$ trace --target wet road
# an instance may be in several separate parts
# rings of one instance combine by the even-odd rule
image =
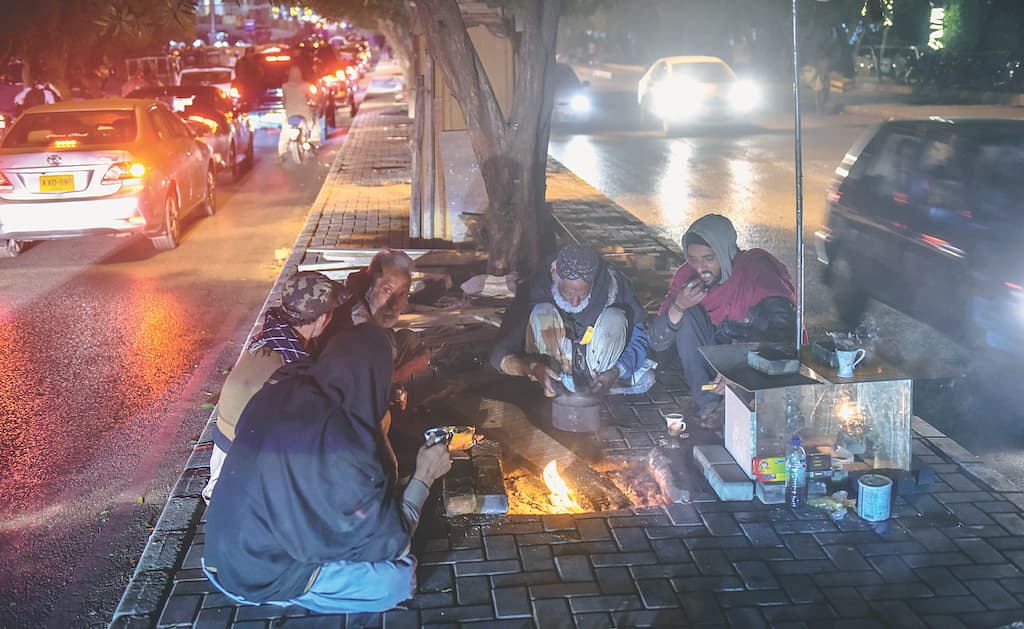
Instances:
[[[600,121],[594,127],[553,132],[549,153],[602,192],[677,243],[692,220],[711,212],[728,215],[736,225],[741,248],[762,247],[774,253],[796,275],[794,143],[791,114],[784,112],[757,117],[751,125],[697,129],[669,139],[630,120]],[[948,338],[880,304],[873,304],[867,315],[880,334],[879,343],[887,354],[899,357],[915,377],[915,411],[1024,489],[1024,415],[1012,393],[1017,385],[1006,376],[1012,372],[971,356]],[[837,164],[852,144],[881,120],[865,114],[827,117],[807,116],[803,128],[804,218],[806,256],[805,324],[812,337],[840,326],[832,309],[830,292],[821,279],[823,267],[815,258],[813,233],[825,220],[824,192]]]
[[[234,185],[221,176],[217,215],[188,223],[179,249],[156,253],[145,239],[100,237],[37,243],[16,259],[0,259],[0,579],[0,628],[106,626],[155,520],[210,412],[210,407],[303,223],[344,132],[339,131],[313,164],[279,166],[276,160],[277,134],[258,133],[256,167]]]

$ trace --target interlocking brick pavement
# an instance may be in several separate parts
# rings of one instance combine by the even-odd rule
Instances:
[[[210,585],[197,568],[204,536],[200,491],[209,454],[209,433],[200,440],[116,613],[112,628],[192,626],[207,628],[278,627],[629,627],[654,626],[809,627],[996,627],[1024,618],[1024,495],[1001,490],[968,473],[972,458],[926,422],[914,419],[913,453],[937,472],[936,481],[908,498],[897,498],[893,519],[879,523],[864,522],[853,513],[837,523],[814,509],[795,510],[757,502],[721,503],[710,491],[696,492],[691,503],[584,514],[469,516],[450,521],[436,515],[436,491],[413,545],[419,560],[419,594],[400,608],[380,614],[317,616],[298,608],[237,607]],[[354,124],[282,274],[289,274],[301,261],[316,262],[305,248],[321,245],[351,247],[407,246],[408,152],[404,142],[388,138],[409,133],[392,107],[364,109]],[[551,164],[553,210],[566,231],[582,242],[601,242],[637,275],[654,274],[661,283],[671,273],[679,248],[655,238],[644,226],[556,163]],[[685,385],[675,373],[663,371],[649,393],[611,400],[599,436],[609,456],[643,457],[662,435],[660,412],[677,411],[689,401]]]

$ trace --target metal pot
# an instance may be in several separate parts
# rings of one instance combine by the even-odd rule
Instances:
[[[601,413],[602,399],[580,394],[563,394],[552,399],[552,421],[555,428],[566,431],[575,432],[597,432],[601,427]]]

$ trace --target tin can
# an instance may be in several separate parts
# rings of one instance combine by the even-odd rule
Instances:
[[[890,512],[892,481],[888,477],[878,474],[864,474],[858,481],[858,488],[857,513],[862,519],[873,522],[883,521],[890,517]]]

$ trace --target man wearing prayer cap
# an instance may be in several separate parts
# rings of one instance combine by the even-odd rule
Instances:
[[[769,253],[760,249],[740,250],[737,245],[737,234],[732,224],[724,215],[708,214],[695,221],[681,239],[687,260],[675,273],[657,316],[648,326],[654,351],[664,351],[674,344],[681,361],[683,374],[697,405],[700,426],[715,429],[722,425],[724,417],[722,401],[725,386],[698,349],[702,346],[757,341],[791,342],[795,334],[795,292],[788,272],[784,265]],[[711,391],[701,388],[713,383]]]
[[[541,383],[547,396],[552,398],[556,394],[554,381],[560,381],[568,390],[596,394],[644,391],[654,383],[653,362],[648,359],[648,338],[644,328],[645,314],[628,279],[616,268],[604,262],[593,249],[578,245],[570,245],[562,249],[519,287],[516,297],[505,316],[491,358],[491,364],[503,374],[528,377]]]

